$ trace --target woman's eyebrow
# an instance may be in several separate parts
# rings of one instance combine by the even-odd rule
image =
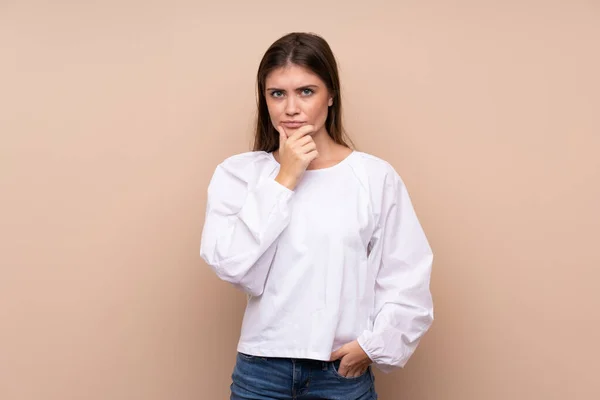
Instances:
[[[308,88],[318,88],[318,86],[316,85],[311,84],[307,85],[301,86],[296,89],[297,90]],[[268,88],[265,90],[280,91],[285,91],[284,89],[276,88],[274,87],[270,87],[272,88]]]

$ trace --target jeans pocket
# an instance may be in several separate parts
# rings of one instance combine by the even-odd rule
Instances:
[[[357,380],[363,378],[369,374],[370,372],[370,366],[360,375],[356,377],[348,377],[342,376],[339,372],[339,367],[341,363],[341,361],[340,360],[336,360],[331,363],[331,368],[334,374],[335,375],[339,378],[345,380]]]
[[[260,356],[251,355],[239,352],[238,351],[238,356],[241,360],[249,362],[255,362],[268,361],[268,358]]]

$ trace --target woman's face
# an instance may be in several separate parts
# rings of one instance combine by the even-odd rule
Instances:
[[[330,94],[325,84],[318,75],[303,67],[293,64],[273,70],[267,77],[265,84],[265,97],[272,124],[276,127],[283,126],[288,136],[302,126],[307,124],[315,126],[313,135],[326,131],[325,124],[328,113],[328,107],[333,104]]]

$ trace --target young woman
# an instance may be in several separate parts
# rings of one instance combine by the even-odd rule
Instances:
[[[258,108],[254,151],[231,156],[218,165],[210,182],[200,255],[220,277],[249,294],[232,376],[231,399],[327,399],[364,400],[377,398],[371,364],[386,372],[404,366],[433,320],[433,308],[429,285],[432,260],[432,252],[413,208],[405,185],[392,166],[378,157],[352,149],[347,142],[342,125],[340,85],[336,61],[328,43],[316,34],[291,33],[274,42],[265,53],[257,72]]]

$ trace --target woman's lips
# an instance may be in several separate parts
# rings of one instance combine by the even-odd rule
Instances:
[[[306,124],[304,123],[306,122],[293,122],[287,121],[289,122],[282,122],[282,125],[287,128],[298,128]]]

